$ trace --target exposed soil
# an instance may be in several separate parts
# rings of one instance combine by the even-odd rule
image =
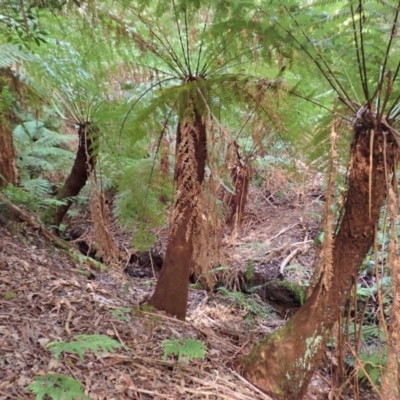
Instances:
[[[13,222],[0,228],[0,399],[31,399],[35,397],[24,389],[38,376],[50,373],[61,373],[77,379],[90,399],[249,399],[265,399],[269,398],[243,379],[235,367],[235,360],[249,352],[253,345],[282,325],[290,307],[283,301],[273,301],[262,294],[262,289],[248,297],[253,301],[243,303],[231,292],[236,288],[242,289],[246,271],[252,270],[250,286],[262,286],[266,281],[284,278],[298,284],[304,283],[311,275],[316,252],[315,239],[319,235],[321,204],[311,195],[295,206],[288,204],[275,205],[259,196],[258,188],[250,190],[246,216],[238,233],[227,232],[224,242],[226,269],[217,277],[224,288],[211,293],[203,289],[190,289],[188,315],[184,322],[140,306],[154,291],[155,279],[165,247],[166,230],[159,232],[160,244],[149,254],[135,255],[129,244],[130,235],[113,225],[113,234],[118,246],[126,252],[127,273],[89,271],[87,267],[73,261],[70,256],[52,247],[41,237],[40,232],[34,232],[21,223]],[[62,353],[58,361],[45,346],[50,341],[70,341],[73,336],[80,334],[104,334],[127,346],[130,350],[119,349],[112,353],[101,353],[86,352],[83,361],[77,355]],[[172,355],[163,360],[163,340],[192,337],[206,343],[206,358],[178,362]],[[328,355],[309,388],[306,399],[330,399],[332,376],[328,372],[334,363]],[[75,233],[75,242],[85,243],[87,252],[93,251],[93,243],[89,220],[81,213],[78,220],[66,222]],[[295,249],[299,249],[280,272],[282,264]],[[377,399],[369,390],[359,398],[366,399]],[[266,304],[261,298],[271,301]]]

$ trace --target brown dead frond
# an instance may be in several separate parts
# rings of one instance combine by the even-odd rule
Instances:
[[[216,281],[216,277],[212,270],[217,266],[222,264],[223,257],[221,252],[222,244],[223,230],[225,223],[223,213],[218,200],[217,194],[220,184],[211,176],[204,186],[204,195],[202,199],[204,210],[201,221],[202,225],[201,232],[201,237],[199,241],[199,245],[195,247],[194,267],[196,275],[200,274],[205,277],[207,287],[211,290],[213,289]]]
[[[391,268],[392,285],[393,301],[391,311],[391,321],[387,339],[388,343],[386,371],[383,376],[382,381],[381,398],[390,400],[394,400],[400,398],[400,390],[399,386],[400,378],[400,362],[399,358],[400,350],[400,258],[398,252],[399,244],[397,234],[397,227],[399,223],[399,216],[398,212],[399,208],[398,202],[392,185],[388,184],[388,196],[387,207],[390,219],[391,229],[391,235],[388,253],[388,263]]]
[[[333,216],[332,207],[334,196],[334,190],[337,173],[338,155],[336,144],[337,144],[338,136],[336,126],[338,117],[335,103],[335,109],[331,129],[330,140],[331,144],[329,158],[330,162],[330,166],[324,211],[324,237],[320,253],[321,255],[321,260],[315,271],[308,290],[308,296],[312,293],[314,286],[318,281],[320,276],[322,275],[322,286],[324,290],[328,291],[330,287],[333,274],[332,266],[333,258]]]
[[[205,276],[207,284],[211,290],[214,285],[213,277],[210,271],[211,267],[210,257],[212,252],[209,234],[209,223],[208,219],[209,211],[206,207],[203,191],[203,185],[198,178],[199,173],[196,158],[196,151],[195,144],[198,138],[199,133],[197,128],[193,124],[190,119],[185,119],[180,124],[180,140],[177,146],[176,157],[179,168],[179,179],[176,178],[175,205],[180,204],[180,207],[175,206],[171,218],[171,234],[173,234],[182,223],[187,223],[186,230],[186,241],[191,241],[193,246],[193,269],[196,275],[201,275]],[[187,222],[183,220],[187,210],[190,210],[190,217]]]
[[[120,253],[111,236],[108,219],[109,213],[109,209],[105,201],[104,195],[98,188],[94,172],[92,172],[89,177],[91,184],[90,204],[90,209],[94,230],[94,235],[98,248],[99,254],[107,265],[120,269],[122,264],[118,262],[121,258]]]
[[[212,272],[212,270],[216,256],[219,252],[219,244],[217,240],[218,238],[218,232],[213,232],[213,219],[209,212],[203,212],[197,224],[198,230],[194,241],[193,266],[194,272],[196,276],[203,276],[205,279],[207,287],[211,291],[215,285],[215,276]],[[204,195],[200,203],[205,204]],[[205,206],[203,210],[207,210]]]
[[[227,193],[227,198],[226,205],[228,209],[228,214],[226,220],[227,224],[233,227],[232,233],[232,237],[236,239],[244,213],[248,192],[249,184],[251,176],[251,169],[249,163],[242,159],[239,153],[239,147],[235,140],[228,147],[226,162],[234,188],[234,193]]]

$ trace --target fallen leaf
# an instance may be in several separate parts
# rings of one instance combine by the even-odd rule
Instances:
[[[17,297],[19,295],[15,292],[11,291],[6,291],[8,292],[5,292],[4,296],[4,300],[9,301],[7,300],[11,300]]]
[[[37,341],[43,348],[50,340],[51,339],[45,338],[39,338]]]

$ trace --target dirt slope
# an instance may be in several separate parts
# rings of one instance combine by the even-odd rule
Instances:
[[[34,399],[33,395],[25,389],[36,377],[51,373],[65,374],[78,380],[89,399],[244,399],[269,399],[245,381],[235,369],[235,360],[250,351],[252,346],[282,324],[284,320],[256,296],[250,302],[242,302],[236,296],[191,289],[187,321],[182,322],[139,306],[153,290],[155,279],[146,277],[139,279],[116,273],[99,273],[73,261],[71,257],[53,248],[41,237],[40,232],[34,232],[22,224],[14,222],[0,229],[0,399]],[[284,270],[285,277],[299,282],[310,274],[310,269],[314,256],[313,238],[317,235],[319,224],[312,201],[300,207],[264,205],[250,207],[247,219],[238,235],[227,235],[225,243],[227,258],[230,268],[225,283],[233,282],[248,266],[250,259],[257,271],[276,276],[284,260],[299,246],[304,250],[294,255]],[[103,334],[128,347],[109,353],[88,351],[82,361],[76,354],[62,353],[58,361],[45,346],[49,342],[62,340],[68,342],[77,334]],[[206,357],[188,362],[171,356],[164,359],[163,340],[190,337],[206,344]],[[316,375],[309,392],[308,399],[325,399],[329,392],[328,379]],[[257,313],[261,308],[263,313],[262,319]]]

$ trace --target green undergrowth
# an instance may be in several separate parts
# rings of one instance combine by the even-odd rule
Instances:
[[[81,383],[75,379],[65,375],[50,372],[44,375],[36,376],[34,380],[26,389],[35,395],[36,400],[42,400],[49,397],[53,400],[65,400],[88,399],[82,389]],[[68,342],[60,341],[46,343],[45,348],[51,351],[56,359],[60,358],[61,353],[72,354],[76,354],[83,363],[85,352],[89,351],[100,352],[112,352],[119,348],[129,349],[128,347],[104,335],[90,335],[84,334],[75,336]]]

